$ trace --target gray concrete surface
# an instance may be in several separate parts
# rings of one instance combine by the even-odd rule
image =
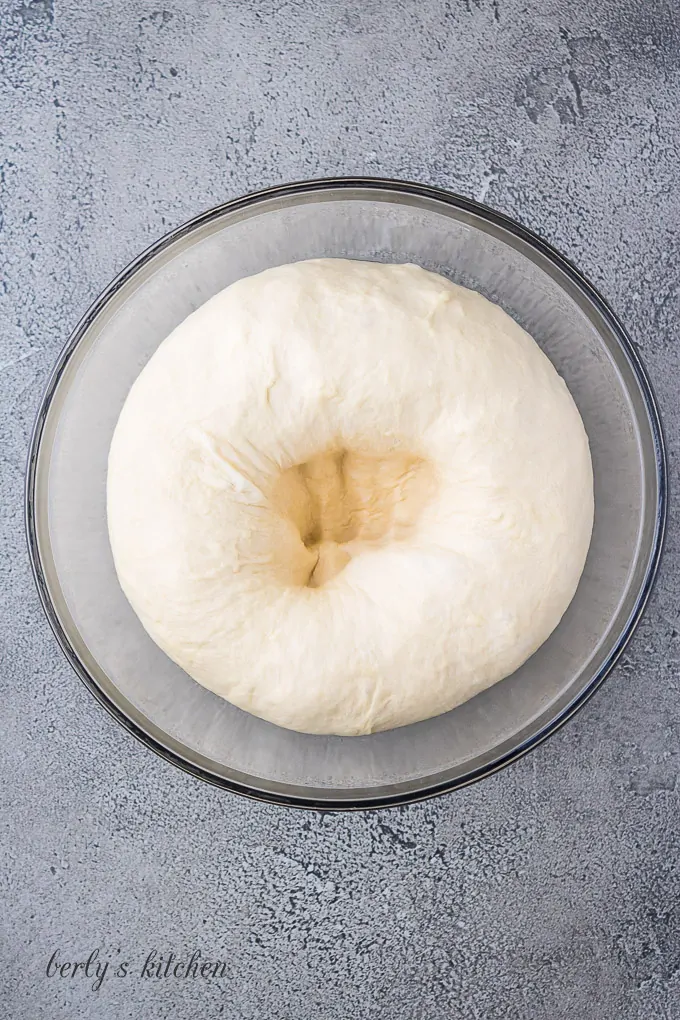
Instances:
[[[351,817],[296,813],[248,802],[201,784],[153,756],[112,722],[71,673],[44,622],[27,565],[22,522],[22,482],[29,431],[47,372],[78,317],[115,272],[155,237],[212,204],[271,183],[343,172],[399,176],[441,185],[484,200],[542,233],[590,275],[625,320],[649,368],[664,414],[673,483],[678,478],[680,12],[674,0],[233,0],[0,0],[0,495],[1,770],[0,775],[0,1018],[15,1020],[124,1020],[130,1018],[282,1020],[657,1020],[680,1017],[678,754],[680,637],[680,523],[673,509],[663,569],[643,624],[618,669],[576,720],[527,758],[472,789],[420,806]],[[139,971],[150,950],[227,961],[223,979],[143,978]],[[113,962],[97,991],[96,978],[47,976],[48,959],[83,960],[94,950]],[[113,972],[123,960],[131,965],[125,979]]]

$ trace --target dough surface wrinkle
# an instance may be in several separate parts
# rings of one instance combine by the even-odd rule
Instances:
[[[593,519],[593,481],[587,438],[576,406],[562,379],[531,337],[498,307],[480,295],[415,266],[322,259],[282,266],[236,282],[193,313],[162,343],[130,390],[111,443],[108,477],[108,524],[115,565],[124,592],[153,640],[198,682],[248,712],[286,727],[312,733],[361,734],[403,725],[447,711],[516,670],[552,633],[573,597],[588,551]]]

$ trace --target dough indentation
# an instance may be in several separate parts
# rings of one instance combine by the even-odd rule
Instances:
[[[327,451],[283,472],[273,488],[271,500],[278,512],[293,521],[305,546],[318,556],[307,582],[307,587],[320,587],[338,574],[354,556],[369,545],[377,546],[405,539],[411,532],[435,488],[432,468],[420,457],[402,451],[381,455],[343,448]]]

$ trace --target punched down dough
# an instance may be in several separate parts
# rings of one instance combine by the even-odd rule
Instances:
[[[448,711],[517,669],[550,636],[571,601],[585,562],[593,520],[592,468],[585,429],[567,387],[533,339],[496,305],[417,266],[324,259],[287,265],[238,281],[194,312],[162,343],[132,387],[112,438],[108,475],[108,524],[116,568],[124,592],[153,640],[196,681],[243,709],[282,726],[312,733],[363,734],[400,726]]]

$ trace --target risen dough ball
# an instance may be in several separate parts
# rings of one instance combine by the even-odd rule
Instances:
[[[479,295],[412,265],[387,265],[337,259],[293,263],[238,281],[193,313],[163,342],[130,390],[113,438],[108,472],[108,521],[115,562],[122,588],[152,639],[198,682],[247,711],[285,727],[314,733],[363,734],[411,723],[449,710],[519,668],[556,627],[574,594],[586,558],[593,518],[592,470],[586,433],[567,387],[537,345],[505,312]]]

